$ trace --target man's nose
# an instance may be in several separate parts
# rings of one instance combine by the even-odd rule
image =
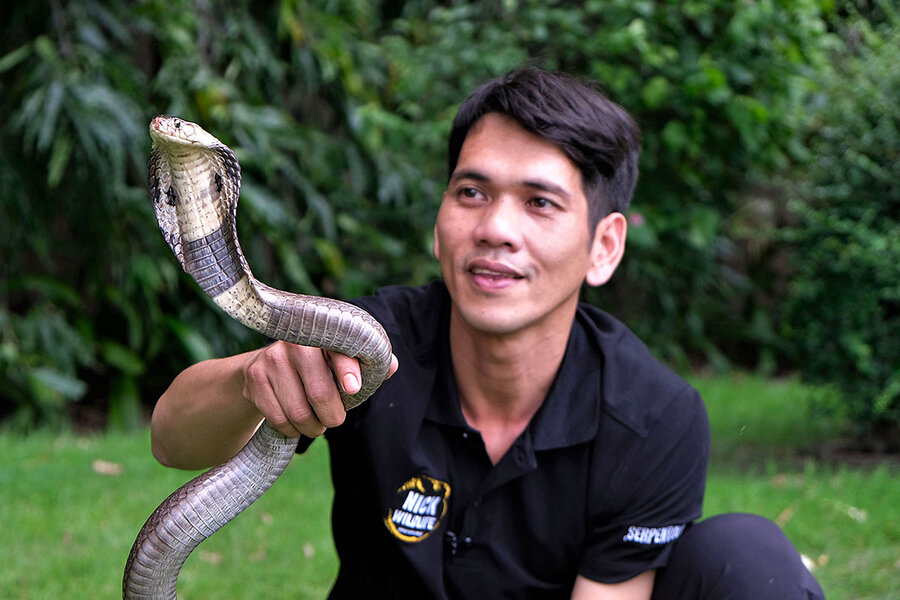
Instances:
[[[478,243],[495,247],[506,246],[512,249],[518,249],[521,242],[521,215],[514,200],[510,198],[500,197],[490,202],[484,209],[474,232]]]

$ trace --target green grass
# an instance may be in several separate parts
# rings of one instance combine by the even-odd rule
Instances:
[[[691,377],[691,382],[703,396],[709,413],[712,442],[712,462],[744,467],[774,458],[784,459],[806,454],[822,441],[840,437],[843,432],[838,421],[814,410],[814,406],[824,403],[826,391],[805,386],[795,379],[770,380],[738,373],[727,377]]]
[[[149,454],[149,436],[110,435],[82,438],[41,433],[27,438],[0,435],[0,565],[0,595],[1,599],[121,598],[121,574],[135,536],[150,512],[170,493],[194,474],[159,467]],[[330,487],[326,444],[316,443],[305,456],[296,457],[280,480],[259,501],[197,549],[189,558],[179,579],[179,595],[185,598],[324,598],[336,574],[337,564],[330,536]],[[120,474],[102,474],[104,463],[119,465]]]
[[[821,466],[798,457],[816,444],[841,430],[825,417],[809,417],[809,390],[793,381],[771,382],[748,376],[693,378],[709,405],[714,447],[705,510],[707,515],[729,512],[754,512],[776,520],[802,553],[817,562],[816,574],[830,600],[890,599],[900,596],[900,480],[887,467],[859,470]],[[160,467],[150,456],[148,436],[112,434],[92,437],[56,436],[44,432],[25,438],[0,433],[0,565],[0,599],[119,598],[122,572],[129,548],[145,518],[165,496],[188,479],[189,474]],[[319,442],[306,455],[296,458],[280,481],[254,506],[206,542],[188,559],[178,583],[182,598],[324,598],[338,569],[329,532],[331,494],[325,444]]]
[[[820,465],[808,457],[817,445],[843,434],[840,423],[813,410],[813,399],[827,392],[808,388],[795,380],[774,381],[743,375],[725,377],[694,377],[691,381],[703,395],[709,412],[712,438],[711,461],[704,512],[706,516],[729,512],[748,512],[764,515],[779,524],[800,552],[817,563],[814,572],[830,600],[884,600],[900,598],[900,482],[895,468],[884,465],[860,469]]]
[[[867,472],[844,469],[824,469],[811,464],[800,470],[786,471],[770,465],[764,469],[740,472],[727,467],[715,466],[710,476],[704,514],[711,515],[726,512],[752,512],[771,518],[779,524],[800,552],[817,563],[814,572],[830,600],[851,599],[855,600],[900,599],[900,480],[884,466]]]

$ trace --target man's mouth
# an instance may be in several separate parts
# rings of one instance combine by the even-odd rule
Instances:
[[[492,289],[498,289],[511,284],[516,281],[524,279],[524,275],[517,270],[503,263],[491,261],[483,259],[477,259],[468,264],[467,272],[472,276],[475,283],[481,287]]]
[[[468,262],[467,266],[467,270],[474,275],[478,275],[494,277],[502,277],[520,279],[524,277],[519,270],[500,261],[496,261],[484,258],[476,258]]]
[[[476,276],[480,276],[494,278],[522,279],[522,276],[514,273],[504,272],[482,268],[473,268],[468,271]]]

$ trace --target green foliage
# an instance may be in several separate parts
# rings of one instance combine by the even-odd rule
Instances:
[[[787,311],[787,330],[805,374],[813,381],[834,381],[843,393],[846,412],[860,425],[888,422],[900,423],[900,211],[900,110],[896,101],[900,94],[900,71],[897,66],[900,55],[900,16],[895,11],[887,25],[877,29],[860,19],[847,26],[850,55],[835,61],[836,67],[827,77],[813,120],[810,143],[811,162],[803,173],[793,208],[799,221],[790,233],[796,271]]]
[[[588,58],[588,72],[610,86],[616,99],[635,112],[643,131],[642,173],[631,216],[630,243],[621,271],[608,288],[592,291],[587,298],[611,308],[663,357],[683,363],[697,357],[720,367],[732,359],[753,366],[770,343],[768,316],[755,302],[758,283],[746,269],[735,268],[735,257],[742,252],[740,233],[733,229],[737,216],[747,209],[747,187],[791,161],[795,153],[796,129],[804,114],[803,100],[811,87],[809,75],[821,66],[829,40],[817,2],[600,2],[589,4],[606,35],[589,36],[593,47],[581,48],[569,60],[576,64]],[[754,347],[748,354],[739,344]]]
[[[0,16],[10,33],[0,43],[0,244],[6,262],[0,281],[0,392],[17,424],[58,419],[67,405],[101,407],[123,426],[137,421],[140,399],[150,402],[189,361],[249,349],[262,341],[219,313],[177,268],[155,226],[145,189],[146,125],[155,113],[170,113],[198,122],[234,149],[244,169],[238,221],[248,260],[261,280],[284,289],[350,298],[386,284],[425,282],[439,273],[430,253],[433,220],[445,179],[445,139],[457,103],[480,82],[528,61],[601,80],[612,97],[633,111],[644,131],[642,169],[625,264],[607,289],[588,291],[588,298],[622,317],[665,358],[680,360],[696,355],[721,362],[742,341],[758,347],[774,343],[767,315],[750,301],[759,282],[730,266],[732,216],[741,210],[745,185],[792,160],[811,71],[820,68],[829,42],[818,1],[734,3],[730,0],[667,2],[616,0],[575,3],[517,0],[465,3],[284,0],[263,5],[241,0],[214,8],[182,0],[140,0],[129,4],[74,0],[41,6],[25,4]]]

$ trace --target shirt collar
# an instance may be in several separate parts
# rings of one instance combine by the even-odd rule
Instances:
[[[599,424],[601,408],[601,357],[590,341],[580,320],[576,317],[569,338],[563,361],[544,402],[534,417],[530,426],[536,451],[573,446],[595,438]]]
[[[564,358],[546,399],[533,418],[525,433],[529,436],[533,449],[538,451],[572,446],[589,441],[595,437],[599,424],[601,409],[601,367],[602,361],[599,351],[591,342],[580,319],[576,318],[568,340]],[[440,326],[441,331],[434,349],[437,355],[435,379],[430,401],[424,415],[426,419],[439,424],[463,428],[468,427],[460,408],[458,391],[452,371],[449,343],[449,313]]]

